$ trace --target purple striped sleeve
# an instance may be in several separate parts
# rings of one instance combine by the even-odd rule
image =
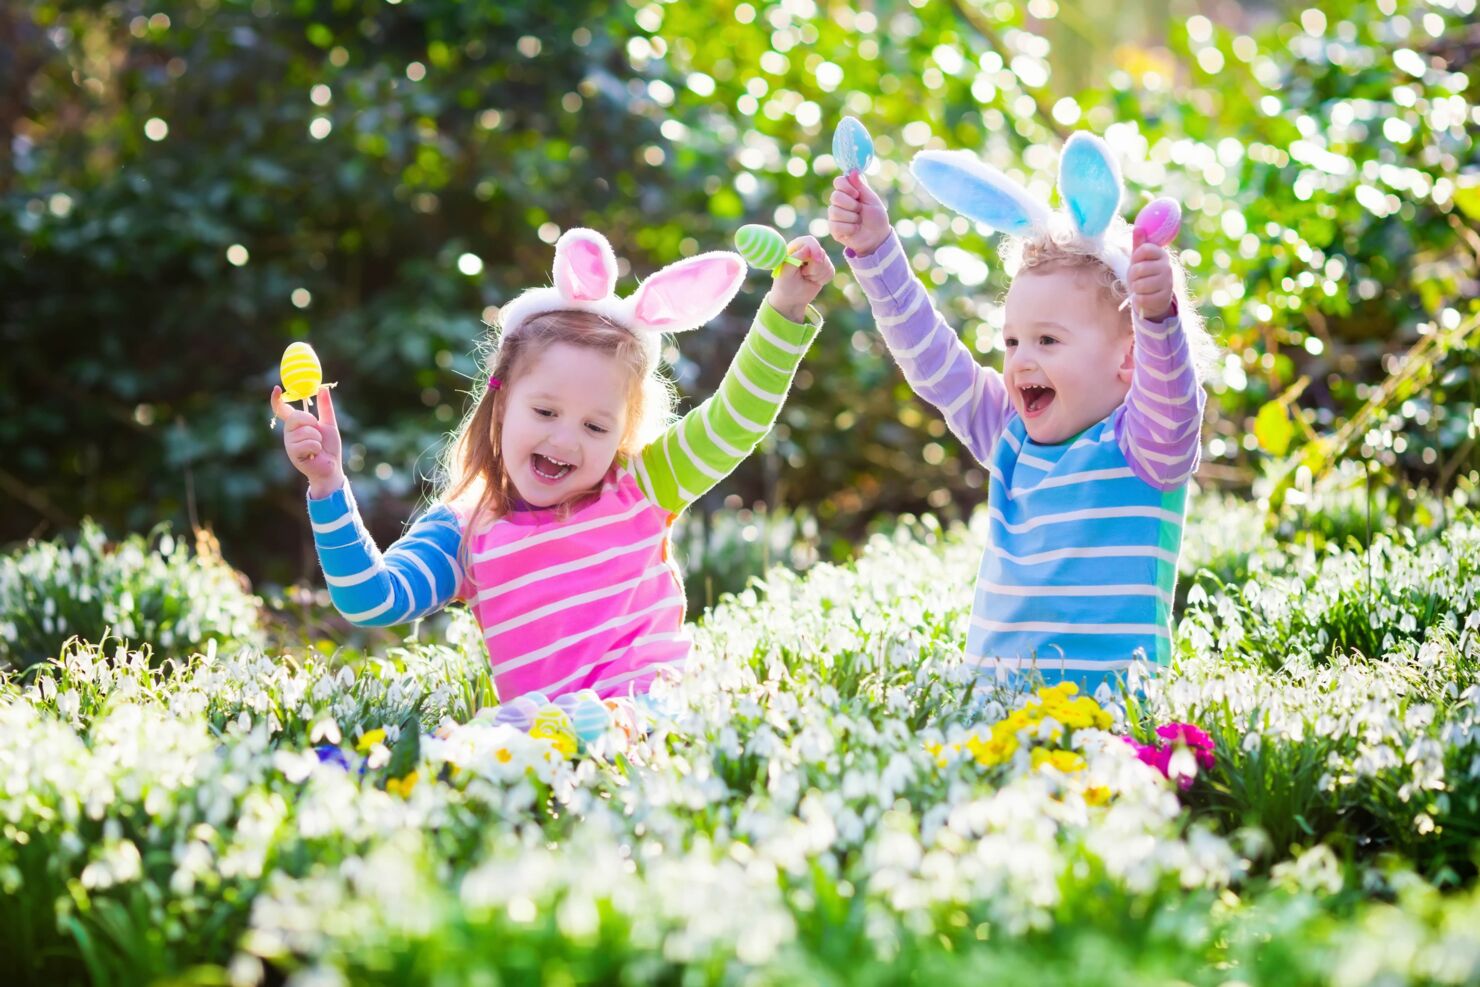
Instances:
[[[1118,434],[1119,444],[1132,470],[1143,480],[1159,489],[1172,490],[1186,483],[1196,469],[1200,458],[1200,433],[1206,397],[1193,368],[1186,336],[1175,313],[1160,321],[1148,321],[1133,313],[1135,337],[1135,367]]]
[[[916,394],[943,412],[947,425],[980,463],[988,463],[993,446],[1008,422],[1011,406],[999,372],[980,365],[933,306],[922,283],[912,273],[898,237],[892,230],[886,240],[869,256],[859,256],[849,249],[844,253],[869,303],[884,340]]]

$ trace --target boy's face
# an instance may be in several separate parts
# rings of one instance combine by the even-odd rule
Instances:
[[[1063,267],[1023,272],[1014,279],[1006,299],[1004,380],[1013,406],[1024,421],[1029,438],[1042,445],[1064,442],[1107,416],[1126,399],[1131,379],[1133,336],[1126,313],[1118,311],[1096,286],[1092,272]]]
[[[533,366],[516,377],[508,388],[499,443],[507,472],[520,497],[534,507],[551,507],[592,490],[612,466],[627,425],[626,380],[615,358],[591,349],[556,342],[535,359]]]

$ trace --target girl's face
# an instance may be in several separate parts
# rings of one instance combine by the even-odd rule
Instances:
[[[1088,272],[1065,267],[1024,273],[1014,278],[1006,299],[1004,380],[1013,406],[1023,420],[1030,439],[1041,444],[1055,444],[1066,441],[1107,416],[1126,399],[1131,379],[1133,335],[1123,314],[1101,294]]]
[[[520,498],[534,507],[553,507],[596,488],[612,465],[627,426],[627,380],[619,361],[599,351],[558,342],[547,349],[507,387],[499,439],[505,468]]]

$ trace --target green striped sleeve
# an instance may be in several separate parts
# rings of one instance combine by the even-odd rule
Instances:
[[[640,452],[636,473],[639,484],[650,500],[676,515],[731,472],[751,452],[771,428],[786,397],[799,364],[821,326],[821,315],[809,305],[806,324],[793,323],[782,316],[764,302],[715,394],[687,414]]]

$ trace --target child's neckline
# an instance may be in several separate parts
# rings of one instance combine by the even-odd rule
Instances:
[[[540,507],[528,503],[521,498],[515,497],[508,512],[499,520],[521,525],[531,525],[544,524],[553,521],[567,521],[573,519],[601,500],[616,479],[618,467],[615,463],[597,487],[575,499],[578,506],[563,511],[563,505]]]
[[[1027,433],[1025,421],[1023,425],[1023,442],[1036,448],[1048,450],[1068,448],[1096,429],[1106,425],[1123,409],[1124,403],[1110,412],[1106,417],[1087,426],[1079,432],[1056,443],[1042,443],[1035,440]],[[1021,416],[1018,421],[1022,421]]]

